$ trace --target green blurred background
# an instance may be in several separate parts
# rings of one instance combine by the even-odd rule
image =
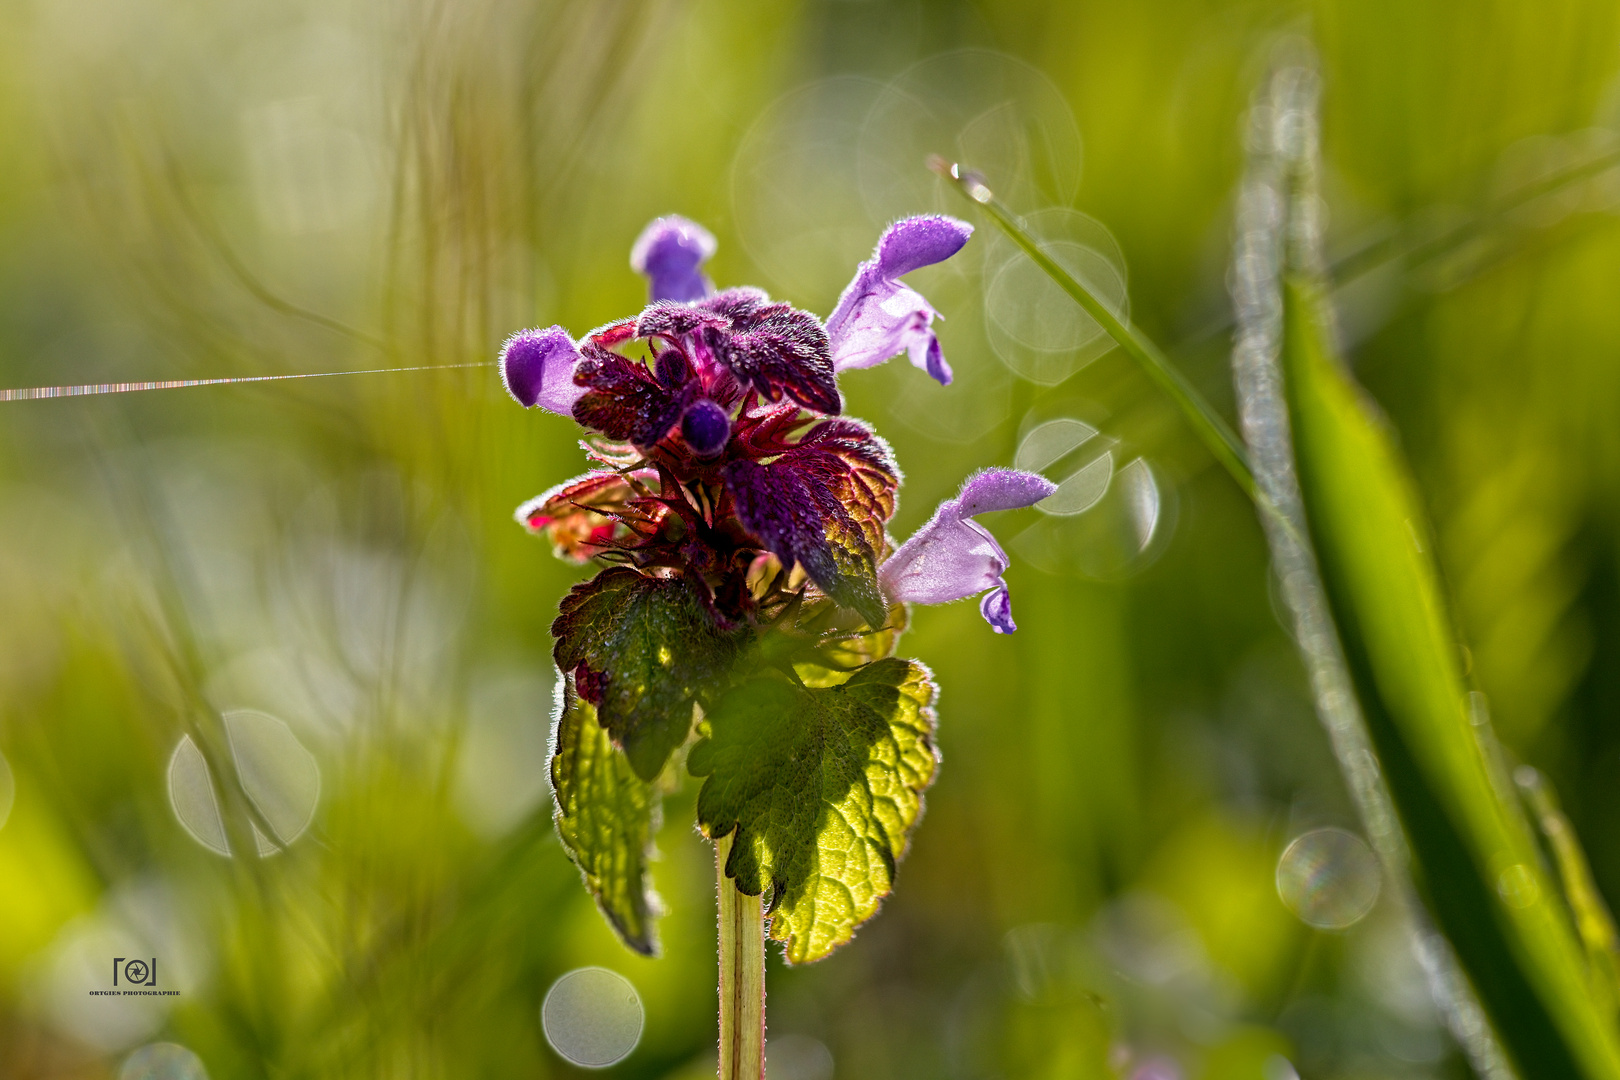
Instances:
[[[1620,896],[1620,425],[1619,8],[1596,2],[1056,3],[914,0],[201,4],[192,0],[12,0],[0,5],[0,388],[487,362],[512,330],[559,321],[576,332],[637,310],[645,285],[626,266],[629,243],[651,216],[679,211],[715,230],[717,282],[754,284],[824,315],[889,218],[934,209],[968,212],[921,165],[930,149],[973,165],[1104,291],[1128,288],[1131,313],[1229,411],[1227,272],[1247,110],[1277,53],[1313,48],[1324,79],[1324,184],[1343,338],[1358,374],[1396,424],[1429,504],[1473,672],[1510,753],[1553,779],[1609,897]],[[114,1077],[132,1049],[160,1040],[189,1046],[213,1077],[544,1077],[578,1072],[548,1047],[537,1014],[555,978],[592,963],[627,975],[647,1009],[642,1041],[610,1076],[712,1076],[715,1004],[713,863],[691,824],[692,783],[671,792],[654,877],[667,905],[663,958],[643,961],[615,943],[551,832],[544,760],[553,684],[548,623],[576,571],[511,522],[516,504],[584,467],[572,424],[516,407],[489,366],[0,405],[0,810],[15,799],[0,831],[0,1077]],[[894,532],[905,537],[976,466],[1013,463],[1043,423],[1080,420],[1098,433],[1050,469],[1114,479],[1081,514],[1001,516],[1019,634],[993,636],[970,604],[917,611],[902,647],[940,675],[943,770],[892,899],[851,945],[816,967],[769,970],[773,1080],[887,1077],[1407,1077],[1464,1075],[1389,894],[1346,930],[1311,929],[1278,898],[1279,855],[1312,828],[1358,828],[1284,628],[1253,510],[1126,358],[1087,345],[1084,322],[984,228],[961,258],[914,277],[937,307],[958,384],[941,390],[902,361],[843,378],[850,411],[877,424],[908,474]],[[176,821],[173,755],[188,737],[218,768],[228,755],[220,711],[257,708],[286,723],[239,771],[319,769],[314,819],[284,853],[220,858]],[[156,956],[177,999],[99,999],[113,956]],[[1355,865],[1326,862],[1304,883],[1318,908],[1357,908]]]

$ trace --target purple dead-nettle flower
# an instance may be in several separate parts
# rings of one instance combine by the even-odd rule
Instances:
[[[1038,474],[1003,468],[988,469],[967,479],[957,498],[942,502],[931,519],[885,561],[879,571],[880,581],[891,600],[927,604],[947,603],[984,593],[979,610],[998,634],[1017,630],[1011,615],[1009,592],[1002,576],[1010,562],[991,533],[972,519],[976,514],[1027,507],[1052,494],[1056,485]]]
[[[699,300],[713,293],[713,285],[698,267],[713,255],[717,246],[714,237],[703,227],[681,216],[669,215],[655,220],[646,227],[633,245],[630,257],[631,268],[649,278],[649,301],[665,300],[687,302]]]
[[[925,371],[943,385],[951,383],[953,375],[931,326],[937,312],[921,295],[897,280],[912,270],[944,261],[962,248],[972,233],[972,226],[947,216],[932,215],[907,218],[890,226],[882,236],[871,259],[862,263],[827,323],[835,370],[876,366],[905,351],[915,366]]]
[[[936,766],[933,676],[922,664],[893,655],[910,603],[943,603],[984,593],[981,611],[999,633],[1014,630],[1005,583],[1006,554],[973,515],[1030,505],[1053,491],[1042,477],[1000,468],[978,474],[898,551],[887,533],[901,479],[892,451],[867,423],[843,415],[837,371],[878,364],[902,352],[944,384],[951,378],[931,328],[935,310],[898,278],[960,251],[972,230],[960,221],[930,215],[891,225],[827,323],[749,287],[716,292],[699,268],[715,249],[712,236],[684,218],[660,218],[637,239],[631,264],[650,278],[651,301],[641,312],[574,339],[560,326],[516,334],[502,350],[502,381],[519,403],[569,416],[586,429],[593,468],[522,506],[517,519],[565,558],[608,566],[569,592],[552,627],[555,663],[564,676],[550,767],[559,835],[608,918],[631,948],[652,952],[655,904],[644,870],[663,772],[684,747],[687,771],[706,778],[698,800],[698,823],[712,840],[735,836],[723,871],[742,893],[770,893],[771,931],[794,961],[818,959],[847,939],[886,894]],[[853,781],[871,786],[867,797],[829,803]]]

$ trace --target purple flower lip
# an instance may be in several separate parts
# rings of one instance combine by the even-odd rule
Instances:
[[[979,611],[997,633],[1015,632],[1008,590],[1002,575],[1011,563],[993,535],[971,518],[976,514],[1027,507],[1050,495],[1057,486],[1038,474],[996,467],[974,475],[965,482],[957,498],[942,502],[929,522],[895,551],[879,569],[879,579],[889,597],[895,601],[929,604],[947,603],[983,593]]]
[[[717,245],[712,234],[698,224],[678,215],[668,215],[654,220],[644,229],[632,247],[630,262],[633,269],[649,278],[649,301],[663,300],[687,302],[699,300],[713,293],[713,285],[700,269],[701,264],[714,255]]]
[[[573,376],[582,355],[563,327],[553,326],[542,330],[526,330],[514,335],[505,342],[501,356],[501,371],[503,384],[513,398],[526,408],[537,406],[570,417],[574,403],[585,391],[576,385]]]
[[[872,258],[861,264],[827,323],[834,370],[875,366],[903,352],[919,367],[945,386],[954,378],[931,326],[937,312],[921,295],[898,281],[905,273],[946,260],[958,252],[972,235],[972,226],[947,216],[931,215],[906,218],[890,226],[881,237]]]
[[[725,447],[731,435],[731,419],[722,407],[708,398],[700,398],[687,407],[681,419],[681,429],[682,437],[690,449],[702,459],[717,456]]]

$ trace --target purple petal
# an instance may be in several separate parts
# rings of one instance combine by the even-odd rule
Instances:
[[[526,408],[537,405],[552,412],[567,416],[572,415],[573,404],[585,391],[574,383],[573,374],[582,356],[563,327],[553,326],[543,330],[527,330],[514,335],[504,343],[501,356],[501,369],[503,384],[513,398]]]
[[[1007,557],[992,535],[964,515],[957,500],[949,500],[941,505],[932,519],[886,560],[879,571],[880,581],[893,600],[926,604],[946,603],[973,596],[997,585],[1008,565]]]
[[[1016,631],[1017,627],[1011,616],[1010,596],[1005,583],[983,595],[980,604],[981,614],[998,634],[1008,634]]]
[[[964,515],[970,517],[982,513],[1028,507],[1052,494],[1057,486],[1044,477],[1034,473],[1000,467],[986,469],[968,478],[963,485],[957,499]]]
[[[885,561],[879,570],[880,583],[892,600],[928,604],[945,603],[984,593],[979,610],[999,634],[1016,631],[1003,574],[1010,562],[993,535],[972,519],[975,514],[1026,507],[1053,493],[1055,485],[1037,474],[1006,468],[992,468],[973,475],[964,483],[958,498],[942,502],[932,518]]]
[[[891,225],[880,238],[874,260],[883,279],[892,281],[915,269],[941,262],[959,252],[973,232],[973,226],[956,219],[940,215],[926,215],[906,218]]]
[[[834,371],[876,366],[901,353],[907,353],[914,365],[926,371],[943,384],[949,384],[952,374],[931,328],[936,312],[920,294],[901,284],[880,282],[855,300],[839,323],[828,325]]]
[[[645,228],[633,245],[630,258],[632,268],[649,278],[649,297],[651,301],[667,300],[687,302],[703,299],[714,291],[712,285],[699,268],[716,250],[716,240],[705,228],[681,216],[671,215],[656,219]]]
[[[931,327],[936,312],[924,297],[896,280],[906,272],[944,260],[959,251],[972,232],[972,226],[940,215],[908,218],[889,227],[880,240],[873,258],[862,263],[827,323],[834,370],[875,366],[905,351],[914,364],[947,386],[953,376]]]
[[[942,385],[949,385],[954,377],[951,367],[945,360],[937,336],[930,333],[925,347],[921,349],[920,357],[918,344],[913,340],[908,349],[912,363],[925,371]]]

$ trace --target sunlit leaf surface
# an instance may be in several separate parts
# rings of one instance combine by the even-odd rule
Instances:
[[[938,760],[933,742],[935,689],[928,671],[916,662],[892,658],[869,664],[841,685],[809,689],[775,676],[760,676],[722,699],[708,718],[709,736],[694,747],[688,762],[693,774],[707,777],[698,799],[698,817],[708,835],[717,839],[740,829],[725,869],[741,890],[752,895],[771,890],[771,937],[785,943],[786,958],[793,963],[817,960],[848,940],[892,889],[896,866],[923,808],[922,794],[934,777]]]

